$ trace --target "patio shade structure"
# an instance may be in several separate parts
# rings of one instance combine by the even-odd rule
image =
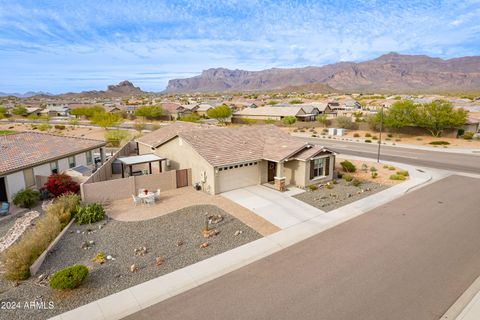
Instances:
[[[159,169],[161,173],[162,171],[162,167],[161,162],[167,158],[162,158],[154,154],[146,154],[142,155],[133,156],[125,157],[120,157],[116,159],[121,162],[122,176],[123,179],[125,176],[125,166],[129,167],[131,173],[133,172],[132,168],[134,164],[135,165],[147,163],[149,164],[149,174],[152,174],[152,162],[159,162]]]

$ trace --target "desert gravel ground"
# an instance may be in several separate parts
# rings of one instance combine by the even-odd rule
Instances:
[[[105,220],[92,225],[79,226],[74,223],[57,246],[56,250],[49,255],[36,277],[20,283],[16,286],[10,281],[0,280],[0,303],[10,301],[20,302],[20,306],[15,310],[1,310],[0,319],[45,319],[138,284],[168,273],[260,238],[260,234],[217,207],[209,205],[199,205],[185,208],[172,213],[149,220],[130,222],[124,222],[112,220]],[[89,266],[90,272],[85,282],[78,288],[69,292],[57,292],[49,288],[46,279],[38,283],[38,275],[50,275],[59,269],[75,264],[83,264]],[[224,220],[210,227],[218,230],[219,234],[208,239],[204,238],[202,233],[205,219],[205,213],[224,216]],[[54,303],[54,310],[29,310],[24,308],[24,303],[35,300]],[[108,260],[102,264],[90,261],[99,251],[111,256],[116,260]],[[148,251],[143,255],[135,255],[135,249],[145,247]],[[160,255],[164,262],[157,268],[155,259]],[[137,271],[133,273],[129,270],[132,264],[136,265]],[[210,245],[206,248],[199,248],[206,240]],[[89,243],[89,249],[80,248],[85,242]],[[183,245],[177,246],[177,241],[182,241]],[[239,229],[242,234],[234,235]]]

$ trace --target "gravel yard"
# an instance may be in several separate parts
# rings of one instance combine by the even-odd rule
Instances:
[[[138,284],[168,273],[260,238],[260,234],[217,207],[209,205],[199,205],[182,209],[172,213],[149,220],[130,222],[124,222],[112,220],[100,222],[92,225],[80,226],[74,224],[58,244],[56,250],[50,254],[36,276],[15,286],[12,282],[0,279],[0,303],[10,301],[20,302],[20,308],[14,311],[1,310],[0,319],[45,319]],[[85,282],[78,288],[69,292],[57,292],[49,288],[47,279],[37,282],[40,274],[50,275],[61,268],[75,264],[83,264],[89,267],[90,272]],[[202,233],[206,214],[223,216],[223,220],[211,225],[211,229],[217,229],[220,233],[205,240]],[[51,300],[54,305],[53,309],[40,311],[24,308],[24,303],[36,300],[45,302],[47,307]],[[101,264],[91,261],[99,251],[114,258]],[[156,266],[156,259],[159,255],[164,260],[160,266]],[[130,269],[134,263],[138,271],[132,273]],[[200,247],[203,242],[208,242],[209,246],[205,248]]]
[[[319,187],[317,190],[309,190],[294,197],[323,211],[327,212],[338,208],[378,192],[388,188],[389,186],[384,185],[369,181],[365,181],[358,187],[354,186],[342,179],[338,179],[336,184],[332,184],[333,188],[329,189],[324,185]]]

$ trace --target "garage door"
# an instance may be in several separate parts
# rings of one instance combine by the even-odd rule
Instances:
[[[244,164],[219,168],[218,188],[218,192],[224,192],[244,187],[258,184],[260,179],[259,172],[259,162],[253,162]]]

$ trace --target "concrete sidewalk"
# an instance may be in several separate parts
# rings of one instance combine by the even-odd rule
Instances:
[[[278,232],[247,244],[149,281],[143,283],[90,303],[52,318],[65,320],[70,319],[84,319],[87,314],[89,319],[119,319],[193,288],[249,264],[342,223],[403,195],[412,189],[432,181],[432,176],[426,172],[422,172],[411,166],[400,165],[410,171],[411,179],[407,181],[340,208],[288,227]]]

